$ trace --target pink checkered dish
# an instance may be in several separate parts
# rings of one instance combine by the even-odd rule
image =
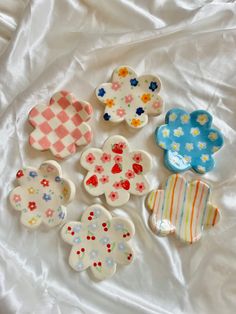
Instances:
[[[50,100],[49,105],[37,105],[29,112],[29,121],[35,129],[30,135],[29,142],[31,146],[38,150],[50,150],[54,156],[63,159],[76,152],[76,146],[85,145],[91,142],[92,136],[91,127],[85,122],[91,119],[93,111],[92,106],[86,102],[76,100],[72,94],[66,91],[60,91],[55,93]]]

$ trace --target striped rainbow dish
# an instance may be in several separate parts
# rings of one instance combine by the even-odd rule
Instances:
[[[202,230],[206,227],[213,226],[218,223],[220,216],[219,209],[214,206],[209,202],[210,188],[206,183],[200,180],[193,181],[189,183],[187,181],[184,177],[178,174],[174,174],[169,177],[166,183],[165,190],[154,190],[148,195],[147,202],[147,206],[152,212],[150,219],[150,227],[157,235],[165,236],[171,233],[175,233],[180,239],[186,242],[191,243],[198,241],[201,237]]]

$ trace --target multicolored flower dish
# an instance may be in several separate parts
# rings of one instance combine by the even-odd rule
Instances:
[[[160,114],[163,109],[163,99],[158,95],[161,88],[161,83],[158,77],[151,75],[146,75],[138,76],[133,69],[127,66],[120,66],[114,70],[111,83],[105,83],[99,86],[96,90],[97,97],[105,106],[104,120],[118,123],[125,120],[129,126],[135,129],[143,128],[148,122],[148,115],[152,115],[155,116]]]
[[[104,144],[102,149],[92,148],[87,149],[81,156],[81,164],[88,172],[84,180],[84,186],[88,193],[94,196],[105,194],[106,202],[112,206],[120,206],[128,202],[131,193],[132,194],[140,196],[147,194],[149,191],[149,184],[144,175],[151,170],[152,164],[151,157],[146,152],[141,150],[131,151],[130,150],[128,142],[124,137],[116,135],[107,139]]]
[[[202,174],[208,172],[214,167],[215,163],[213,155],[216,152],[223,146],[223,137],[220,131],[211,127],[212,123],[212,117],[206,110],[198,110],[194,111],[190,114],[181,109],[175,108],[167,112],[165,120],[166,124],[156,129],[155,136],[157,144],[163,149],[165,150],[164,158],[166,166],[171,170],[175,172],[181,172],[191,168],[197,172]]]
[[[64,241],[72,245],[72,247],[69,258],[69,263],[72,268],[79,272],[90,268],[93,274],[97,279],[102,280],[112,276],[116,271],[116,267],[117,263],[125,265],[130,264],[133,260],[134,253],[131,247],[127,242],[134,236],[135,230],[133,223],[129,219],[121,217],[112,217],[111,214],[102,206],[97,204],[89,207],[84,211],[80,222],[69,222],[61,229],[61,235]]]
[[[151,210],[151,214],[149,222],[152,231],[158,235],[162,236],[166,236],[173,233],[181,240],[190,244],[197,241],[201,238],[202,232],[204,228],[209,228],[214,226],[219,222],[220,216],[219,209],[209,202],[210,194],[211,190],[208,184],[200,180],[193,181],[189,183],[187,181],[184,177],[178,174],[174,174],[169,177],[166,183],[165,189],[154,190],[148,195],[147,202],[147,207]]]
[[[73,200],[75,193],[75,186],[71,181],[62,177],[62,173],[60,165],[55,161],[49,160],[51,161],[46,161],[40,165],[39,169],[37,169],[30,167],[19,170],[16,175],[17,180],[20,186],[16,187],[10,194],[10,202],[13,208],[18,211],[21,211],[21,223],[30,228],[37,228],[42,222],[51,228],[65,221],[66,215],[66,208],[65,206]]]

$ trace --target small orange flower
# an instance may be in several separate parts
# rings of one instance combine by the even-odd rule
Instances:
[[[122,77],[126,77],[128,74],[128,69],[125,67],[121,68],[120,67],[118,75]]]
[[[106,102],[105,100],[106,105],[110,108],[114,106],[114,100],[112,99],[106,99]]]
[[[131,124],[132,125],[135,127],[136,127],[140,126],[141,122],[140,119],[134,119],[133,117]]]
[[[141,98],[141,100],[145,103],[146,103],[151,100],[151,98],[150,94],[146,93],[148,94],[143,94]]]

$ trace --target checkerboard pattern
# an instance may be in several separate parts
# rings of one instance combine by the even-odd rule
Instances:
[[[35,129],[30,135],[29,140],[30,144],[37,150],[50,150],[54,156],[63,159],[76,152],[76,146],[88,144],[92,138],[92,134],[90,126],[86,122],[91,118],[93,111],[92,107],[89,103],[76,100],[71,93],[64,91],[60,91],[53,95],[53,96],[50,100],[49,105],[37,105],[29,112],[29,121]]]

